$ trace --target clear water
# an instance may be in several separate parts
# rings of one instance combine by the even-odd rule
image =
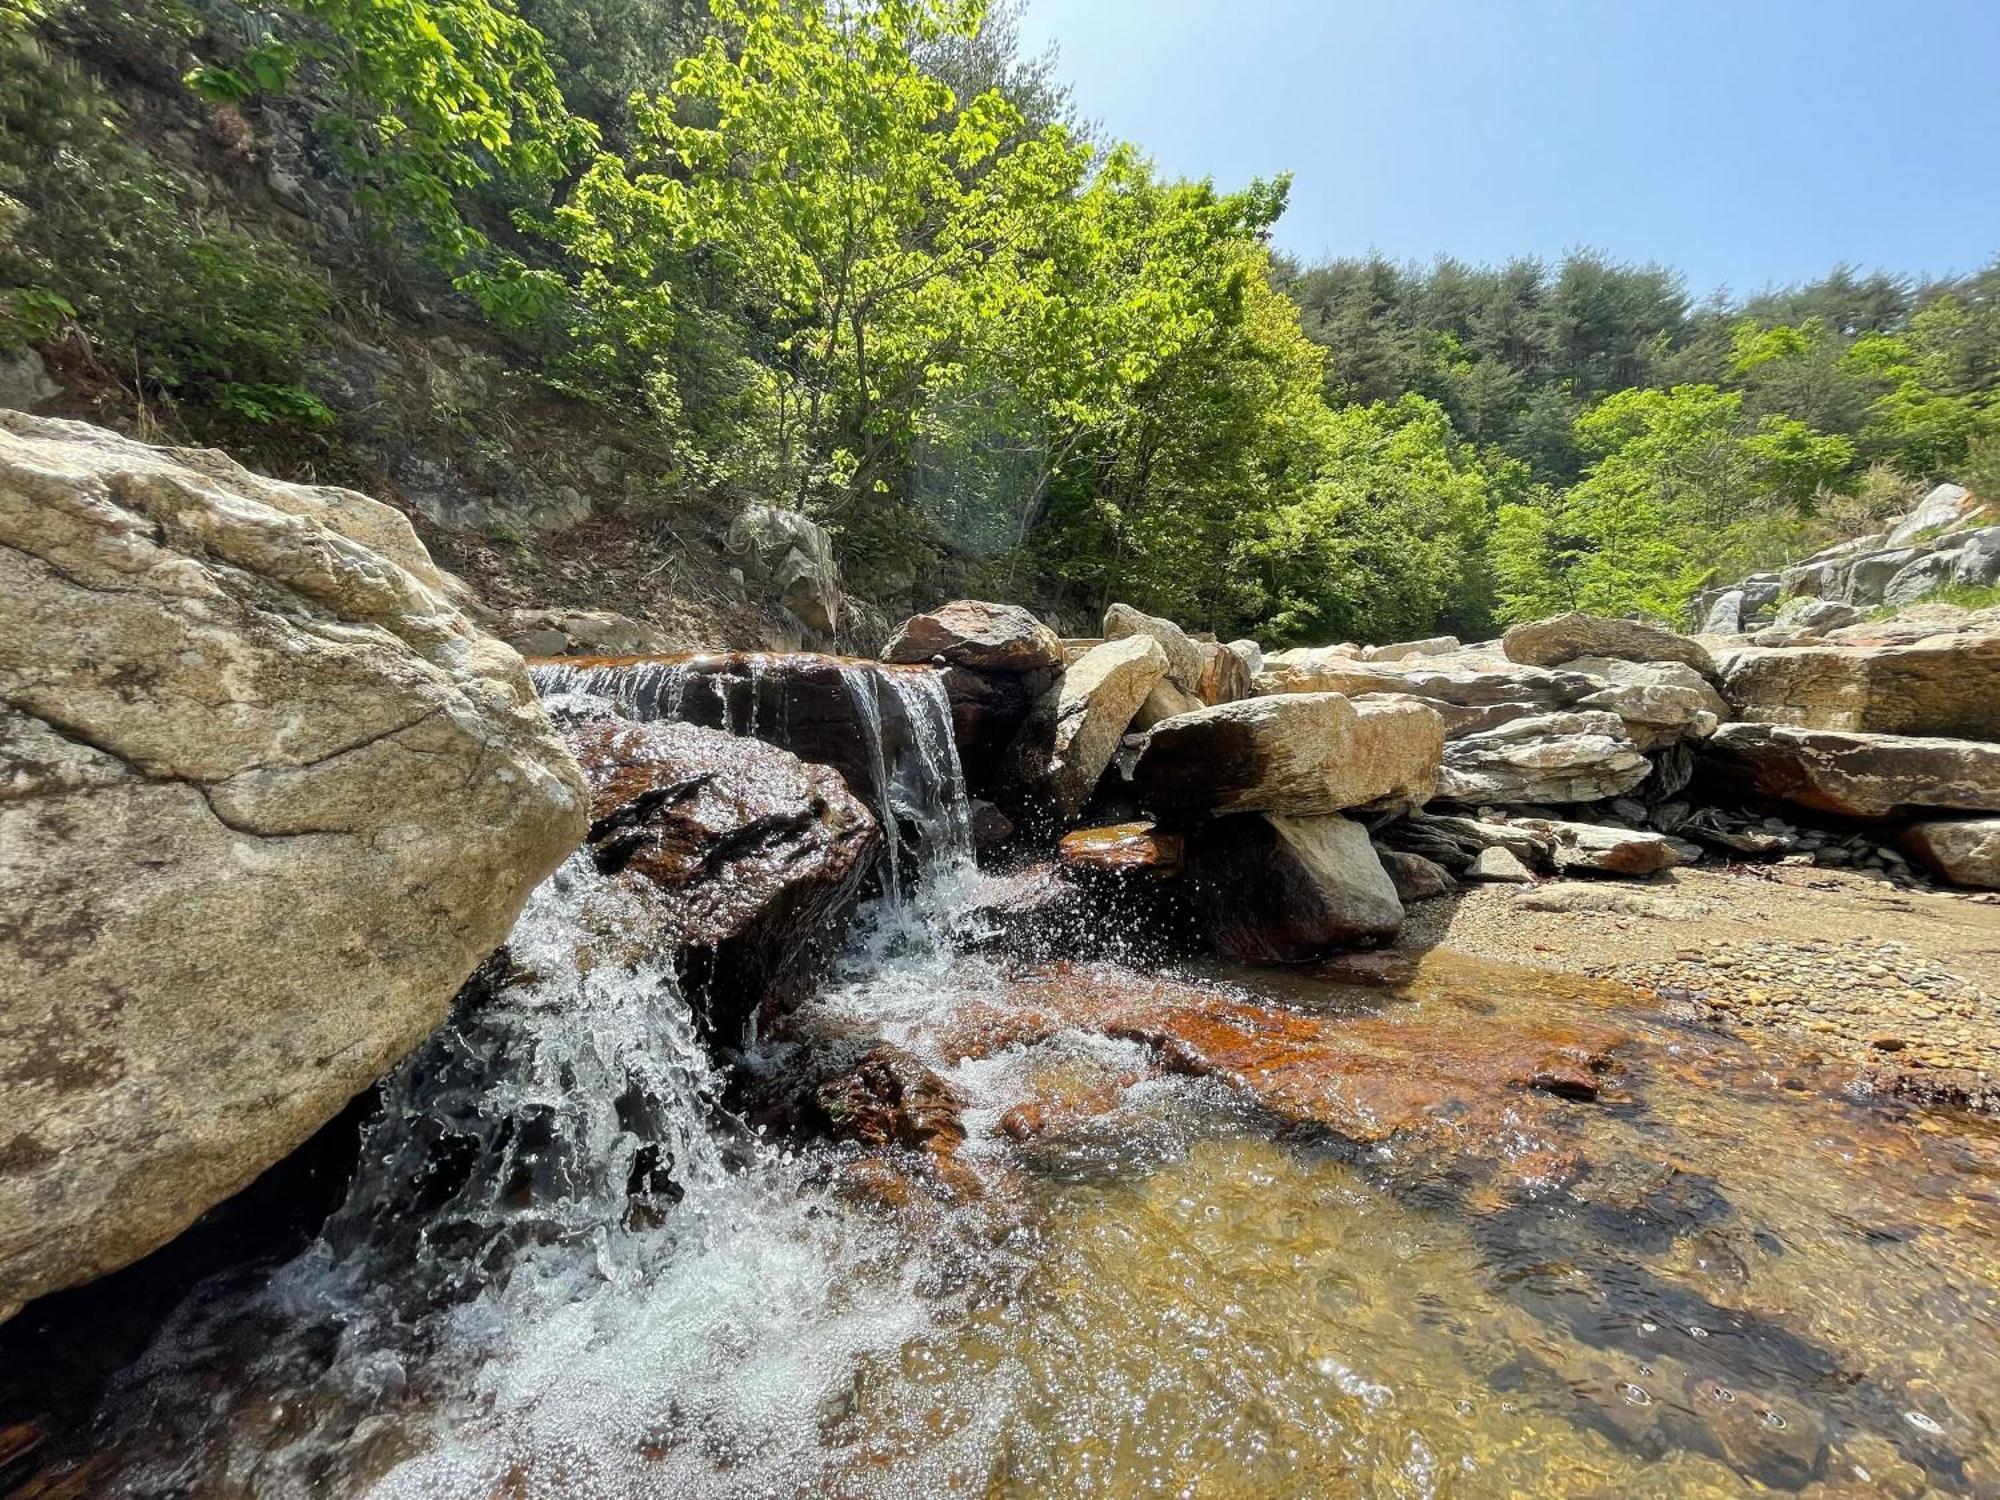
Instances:
[[[1156,1049],[1085,1022],[1008,1035],[992,1023],[1029,995],[1151,993],[1160,976],[1118,966],[1030,971],[979,950],[955,766],[886,769],[885,786],[945,785],[956,809],[907,793],[898,814],[927,829],[913,894],[872,907],[824,994],[750,1066],[782,1072],[797,1047],[889,1039],[930,1063],[965,1100],[967,1189],[938,1183],[919,1160],[890,1158],[889,1185],[852,1146],[779,1146],[734,1121],[665,969],[643,952],[618,889],[575,860],[537,892],[513,939],[516,975],[440,1035],[392,1081],[349,1199],[311,1251],[252,1290],[235,1281],[202,1290],[105,1403],[95,1492],[152,1496],[607,1497],[1882,1495],[2000,1494],[2000,1129],[1964,1116],[1880,1113],[1828,1093],[1796,1060],[1712,1038],[1616,989],[1432,956],[1402,984],[1360,986],[1326,975],[1210,971],[1185,977],[1216,996],[1324,1026],[1329,1048],[1367,1052],[1369,1100],[1422,1081],[1421,1128],[1341,1133],[1259,1105],[1257,1080],[1162,1066]],[[1619,1068],[1596,1103],[1522,1093],[1480,1073],[1513,1039],[1569,1025],[1617,1030]],[[1007,1124],[1024,1100],[1049,1106],[1048,1127],[1023,1139]]]

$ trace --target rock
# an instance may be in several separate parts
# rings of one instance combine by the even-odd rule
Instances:
[[[1058,845],[1059,859],[1069,870],[1087,875],[1104,874],[1126,875],[1141,872],[1164,879],[1179,874],[1185,865],[1186,839],[1181,833],[1159,831],[1149,819],[1077,830],[1064,835]]]
[[[1117,640],[1139,635],[1149,636],[1160,645],[1167,659],[1167,677],[1174,686],[1190,696],[1197,695],[1208,657],[1201,646],[1172,621],[1146,614],[1128,605],[1114,602],[1107,610],[1102,624],[1106,640]]]
[[[1025,671],[987,671],[953,664],[943,671],[943,683],[951,711],[953,736],[968,789],[978,795],[994,790],[1005,769],[1008,753],[1038,704],[1056,684],[1060,670],[1051,666]]]
[[[727,652],[571,659],[537,664],[533,671],[545,702],[557,716],[591,718],[608,711],[639,720],[672,719],[767,740],[811,763],[830,765],[840,771],[850,790],[873,809],[885,805],[877,771],[905,764],[920,745],[938,741],[945,730],[935,697],[926,689],[939,675],[931,668],[874,663],[809,652]],[[961,704],[950,703],[955,735]]]
[[[1338,693],[1263,696],[1202,709],[1164,721],[1148,732],[1132,778],[1142,802],[1156,812],[1218,815],[1254,811],[1306,816],[1372,805],[1419,804],[1431,796],[1443,743],[1443,725],[1433,710],[1411,702],[1357,706]]]
[[[1358,660],[1358,648],[1347,645],[1312,648],[1291,648],[1263,654],[1260,668],[1253,676],[1253,692],[1260,694],[1294,692],[1390,690],[1400,685],[1393,674],[1378,668],[1363,667]],[[1355,680],[1346,675],[1357,670],[1361,673],[1359,688],[1345,685]]]
[[[1475,881],[1509,883],[1521,883],[1533,880],[1532,872],[1508,849],[1497,845],[1481,851],[1468,867],[1465,873],[1467,878]]]
[[[1457,637],[1447,635],[1414,641],[1367,647],[1361,653],[1361,660],[1369,662],[1396,662],[1410,658],[1442,655],[1460,650],[1461,643]]]
[[[1607,657],[1637,662],[1679,662],[1712,679],[1716,668],[1707,650],[1697,642],[1657,625],[1573,612],[1562,616],[1511,627],[1503,637],[1502,648],[1507,658],[1523,664],[1556,667],[1579,657]]]
[[[1463,874],[1481,851],[1489,847],[1504,847],[1531,869],[1542,870],[1553,868],[1552,841],[1518,825],[1415,811],[1377,831],[1377,839],[1395,849],[1418,854],[1455,873]]]
[[[1955,551],[1937,551],[1918,557],[1895,573],[1884,586],[1881,598],[1884,606],[1899,607],[1918,602],[1953,582],[1957,558]],[[1853,618],[1837,621],[1840,626],[1855,623]],[[1859,618],[1860,610],[1853,610],[1853,617]]]
[[[1377,849],[1378,856],[1400,899],[1405,905],[1449,894],[1457,889],[1458,883],[1444,867],[1422,856],[1393,849]]]
[[[1566,671],[1603,679],[1613,685],[1683,688],[1697,695],[1702,709],[1722,722],[1732,715],[1729,705],[1711,682],[1691,667],[1675,662],[1636,663],[1612,658],[1579,658],[1567,664]],[[1590,695],[1574,700],[1577,706],[1583,706]]]
[[[1004,844],[1015,836],[1016,824],[998,806],[982,798],[973,798],[970,802],[970,830],[975,848],[983,850]]]
[[[2000,582],[2000,527],[1989,527],[1972,534],[1955,554],[1951,583],[1964,588],[1988,588]]]
[[[1646,779],[1652,765],[1626,734],[1623,722],[1613,713],[1597,711],[1531,716],[1447,743],[1437,783],[1437,795],[1461,802],[1536,803],[1570,803],[1603,800],[1630,791]]]
[[[1727,635],[1736,634],[1742,630],[1744,608],[1746,597],[1745,591],[1739,588],[1723,591],[1710,603],[1699,625],[1699,634]]]
[[[1264,653],[1258,642],[1246,638],[1226,643],[1223,647],[1242,662],[1252,683],[1256,677],[1264,668]],[[1246,688],[1245,693],[1238,696],[1247,696],[1252,689]]]
[[[802,514],[775,506],[751,504],[731,522],[724,539],[729,552],[751,556],[767,574],[783,605],[810,629],[828,634],[838,627],[842,597],[839,574],[830,533]]]
[[[1364,827],[1336,815],[1302,817],[1250,814],[1212,822],[1197,835],[1192,860],[1194,898],[1220,955],[1238,962],[1285,963],[1306,961],[1352,943],[1389,938],[1402,926],[1403,910],[1394,885],[1375,852]]]
[[[1888,583],[1921,554],[1918,548],[1901,547],[1858,558],[1849,566],[1844,601],[1850,605],[1866,608],[1882,604]]]
[[[1877,646],[1833,645],[1743,649],[1731,657],[1720,688],[1738,717],[1751,722],[1860,733],[2000,738],[2000,633],[1934,637],[1914,643]]]
[[[1702,738],[1713,731],[1722,717],[1708,706],[1716,694],[1703,683],[1703,691],[1682,686],[1633,682],[1617,684],[1581,698],[1576,705],[1579,710],[1603,710],[1618,715],[1625,732],[1641,752],[1658,750],[1683,738]]]
[[[0,703],[0,1095],[0,1318],[25,1300],[99,1275],[149,1252],[302,1143],[436,1027],[461,983],[507,933],[531,889],[574,846],[586,823],[583,783],[538,705],[518,655],[478,630],[445,598],[442,579],[400,512],[353,492],[266,480],[211,451],[154,449],[87,425],[0,412]]]
[[[1682,862],[1673,841],[1657,833],[1595,824],[1523,818],[1516,825],[1530,830],[1548,839],[1556,872],[1563,874],[1601,874],[1632,877],[1650,876]]]
[[[947,665],[989,672],[1025,672],[1063,665],[1062,643],[1055,633],[1023,607],[960,599],[905,620],[883,649],[882,659],[896,663],[926,663],[941,659]]]
[[[1251,697],[1253,679],[1258,666],[1253,666],[1253,657],[1238,650],[1237,645],[1247,645],[1257,664],[1261,666],[1261,654],[1251,642],[1230,645],[1200,643],[1204,658],[1204,667],[1194,695],[1202,704],[1211,706]]]
[[[0,408],[26,411],[61,394],[61,389],[48,374],[41,355],[31,347],[24,345],[12,350],[0,348]]]
[[[1888,547],[1898,547],[1928,533],[1956,526],[1981,509],[1980,502],[1963,486],[1945,481],[1937,485],[1909,512],[1894,525],[1886,539]]]
[[[657,627],[615,612],[554,609],[512,609],[500,614],[494,626],[496,635],[527,657],[547,658],[573,655],[588,656],[655,654],[671,650],[672,642]]]
[[[1945,820],[1919,822],[1906,829],[1899,842],[1903,850],[1932,873],[1957,885],[1986,890],[2000,890],[2000,819]]]
[[[817,1085],[812,1097],[820,1128],[826,1135],[877,1149],[899,1147],[949,1158],[965,1140],[964,1099],[941,1077],[908,1051],[889,1043],[880,1043],[865,1052],[843,1071]]]
[[[1079,659],[1090,650],[1105,643],[1105,637],[1087,638],[1063,637],[1059,639],[1065,668]]]
[[[1142,633],[1105,641],[1070,664],[1058,685],[1046,694],[1016,741],[1026,752],[1025,780],[1046,792],[1065,820],[1075,817],[1089,799],[1134,715],[1166,674],[1168,657],[1152,634]]]
[[[741,1044],[752,1016],[789,1010],[821,977],[883,844],[877,822],[832,767],[807,764],[779,747],[685,723],[611,720],[577,726],[571,739],[592,789],[589,842],[599,868],[651,893],[664,945],[676,949],[685,990],[710,1031],[727,1045]]]
[[[1131,728],[1136,731],[1147,730],[1166,719],[1194,711],[1206,706],[1201,698],[1177,687],[1170,678],[1164,677],[1155,686],[1133,718]]]
[[[1779,627],[1792,627],[1823,631],[1854,624],[1863,618],[1862,611],[1851,605],[1820,598],[1796,597],[1780,608],[1774,624]]]
[[[1704,770],[1746,791],[1793,802],[1823,812],[1858,818],[1887,818],[1927,809],[2000,813],[2000,745],[1945,738],[1834,732],[1764,724],[1737,723],[1723,726],[1701,749]]]

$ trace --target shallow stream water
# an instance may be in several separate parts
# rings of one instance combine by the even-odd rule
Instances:
[[[1434,954],[1401,969],[1159,971],[1144,962],[1025,966],[985,942],[960,816],[931,810],[913,894],[890,893],[866,913],[832,983],[747,1069],[781,1077],[813,1038],[895,1043],[933,1067],[961,1100],[966,1136],[944,1177],[922,1153],[779,1142],[738,1119],[663,964],[633,957],[628,900],[579,857],[537,892],[512,941],[516,965],[389,1082],[346,1201],[302,1257],[203,1285],[101,1401],[85,1485],[62,1493],[208,1497],[1185,1496],[2000,1495],[2000,1128],[1976,1118],[1850,1101],[1799,1058],[1719,1038],[1626,990]],[[1590,1085],[1509,1060],[1575,1044],[1601,1059]],[[1204,1037],[1189,1008],[1239,1017],[1229,1050]]]

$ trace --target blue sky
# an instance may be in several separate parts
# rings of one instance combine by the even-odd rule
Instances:
[[[1234,184],[1286,169],[1295,174],[1290,209],[1276,232],[1280,248],[1308,259],[1377,248],[1397,259],[1447,253],[1478,262],[1585,245],[1682,269],[1697,296],[1723,286],[1741,294],[1819,274],[1836,262],[1930,273],[1971,269],[2000,254],[2000,0],[1318,0],[1027,0],[1022,39],[1030,52],[1053,40],[1084,115],[1145,148],[1166,171]]]

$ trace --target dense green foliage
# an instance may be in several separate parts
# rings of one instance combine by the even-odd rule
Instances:
[[[1282,177],[1234,191],[1161,178],[1136,147],[1092,138],[1045,59],[1020,56],[1013,9],[944,0],[289,0],[253,16],[227,0],[161,6],[141,21],[109,0],[0,0],[0,341],[74,339],[193,425],[313,426],[333,419],[296,381],[328,290],[281,242],[204,223],[187,186],[59,55],[105,47],[191,57],[181,86],[225,136],[253,117],[294,120],[325,192],[345,194],[378,244],[486,318],[551,385],[648,422],[673,457],[664,492],[790,503],[833,525],[851,578],[878,597],[954,586],[1020,594],[1084,619],[1114,595],[1204,627],[1280,640],[1464,632],[1561,606],[1674,613],[1704,578],[1854,524],[1933,476],[1981,479],[1999,465],[2000,269],[1932,286],[1849,275],[1737,305],[1693,305],[1673,274],[1578,253],[1556,265],[1398,267],[1377,259],[1296,268],[1266,249],[1288,188]]]

